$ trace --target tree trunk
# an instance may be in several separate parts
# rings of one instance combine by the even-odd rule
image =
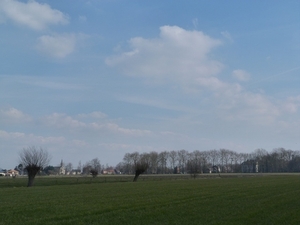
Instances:
[[[33,184],[36,174],[39,172],[41,168],[36,166],[31,166],[30,168],[29,166],[25,169],[27,169],[28,175],[28,183],[27,187],[29,187],[33,186]]]
[[[138,178],[141,173],[136,172],[135,175],[134,180],[133,178],[133,182],[136,182]]]
[[[29,187],[33,186],[33,182],[34,182],[35,175],[29,174],[28,175],[28,183],[27,187]]]

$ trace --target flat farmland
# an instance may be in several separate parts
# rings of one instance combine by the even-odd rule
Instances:
[[[221,178],[217,176],[201,176],[197,179],[191,179],[187,176],[141,176],[137,183],[129,182],[133,176],[112,176],[93,178],[88,177],[84,178],[80,177],[69,178],[65,177],[49,177],[45,178],[39,177],[35,180],[35,186],[31,188],[26,188],[26,178],[11,179],[5,178],[0,178],[0,224],[108,224],[252,224],[300,224],[300,174],[278,175],[236,175],[226,176],[221,174]]]

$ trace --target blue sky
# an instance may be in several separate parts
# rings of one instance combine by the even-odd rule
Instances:
[[[125,153],[136,151],[143,152],[185,149],[189,151],[225,148],[239,152],[251,152],[260,147],[270,151],[277,146],[299,151],[300,119],[299,113],[300,107],[300,0],[280,1],[259,0],[247,1],[230,0],[167,1],[80,0],[52,1],[47,0],[33,1],[1,0],[0,8],[0,168],[11,168],[18,164],[18,154],[24,147],[35,146],[46,148],[52,156],[51,164],[56,165],[63,159],[76,167],[79,161],[83,163],[98,156],[102,164],[115,165],[122,160]]]

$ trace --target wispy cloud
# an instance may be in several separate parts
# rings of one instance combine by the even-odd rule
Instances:
[[[151,135],[152,132],[148,130],[136,129],[126,128],[122,127],[115,123],[108,121],[102,120],[104,121],[99,121],[87,122],[77,119],[65,114],[54,113],[44,117],[39,120],[47,126],[58,129],[62,129],[67,130],[74,132],[83,132],[81,133],[90,132],[96,132],[100,133],[107,132],[118,135],[139,136]],[[99,116],[99,113],[93,113],[88,116]],[[85,117],[82,113],[76,117],[80,118]]]
[[[233,42],[233,39],[231,35],[228,31],[224,31],[220,33],[222,34],[221,35],[225,38],[231,42]]]
[[[192,21],[194,28],[197,29],[198,27],[198,19],[196,18],[195,17]]]
[[[70,54],[75,50],[76,44],[76,36],[73,34],[56,34],[54,35],[44,35],[38,38],[37,49],[41,52],[47,55],[58,58],[63,58]]]
[[[283,75],[288,74],[292,72],[300,70],[300,67],[294,67],[296,68],[292,68],[279,73],[264,77],[264,78],[253,82],[247,85],[248,86],[263,82],[270,80],[274,78],[279,77]]]
[[[243,70],[239,69],[235,70],[232,72],[233,77],[234,77],[240,81],[248,81],[250,79],[251,75],[247,72]]]

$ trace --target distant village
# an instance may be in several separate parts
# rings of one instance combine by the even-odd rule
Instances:
[[[72,169],[74,168],[68,169],[66,166],[63,161],[62,159],[61,162],[58,166],[51,166],[45,167],[41,172],[40,170],[40,175],[89,175],[90,173],[90,168],[86,167],[82,169]],[[25,175],[23,176],[27,176],[27,172],[25,168],[24,170],[20,164],[19,166],[17,166],[13,169],[1,169],[0,167],[0,176],[13,177],[20,176]],[[105,169],[100,170],[100,173],[106,175],[121,174],[121,172],[113,168],[115,167],[108,167]]]
[[[101,165],[99,159],[95,158],[81,165],[81,160],[75,169],[71,163],[66,163],[62,160],[56,164],[58,166],[47,166],[40,171],[38,175],[62,175],[66,176],[83,175],[95,175],[134,174],[136,164],[142,162],[148,165],[144,173],[147,174],[177,174],[226,173],[267,173],[300,172],[300,150],[289,150],[282,148],[277,148],[269,152],[263,149],[257,149],[251,153],[239,153],[225,149],[202,151],[197,150],[190,152],[183,150],[177,150],[158,152],[154,151],[147,153],[134,152],[125,154],[122,161],[115,166]],[[0,169],[0,176],[14,177],[18,176],[27,175],[27,170],[20,164],[12,169]]]

